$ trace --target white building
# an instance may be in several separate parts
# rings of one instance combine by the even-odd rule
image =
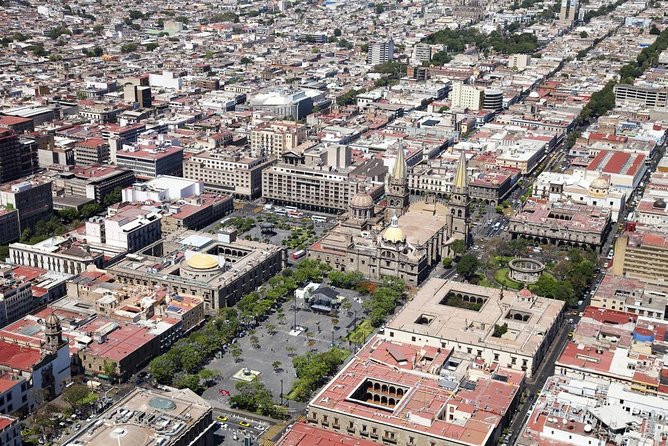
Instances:
[[[625,209],[626,193],[610,185],[608,177],[604,175],[597,178],[586,178],[583,169],[577,169],[571,174],[552,172],[542,172],[533,184],[532,197],[546,199],[551,202],[570,201],[577,204],[602,207],[610,209],[612,221],[617,222],[620,213]]]
[[[451,104],[453,109],[462,109],[479,110],[482,108],[484,91],[474,86],[464,84],[463,82],[453,82],[452,92],[450,94]]]
[[[369,44],[367,55],[367,63],[372,65],[376,65],[385,63],[392,60],[394,55],[394,43],[392,39],[390,39],[385,41],[381,41]]]
[[[157,202],[164,202],[183,199],[188,197],[201,195],[203,191],[203,186],[201,182],[172,176],[161,175],[144,183],[137,183],[130,187],[126,188],[122,192],[122,202],[141,202],[149,200]]]
[[[127,208],[121,208],[120,212],[107,217],[96,217],[89,219],[86,223],[86,240],[93,245],[101,244],[122,249],[130,252],[134,252],[147,246],[159,240],[162,236],[160,218],[160,214],[152,210],[144,210],[135,206]]]
[[[175,77],[173,72],[163,71],[162,74],[149,74],[149,85],[152,87],[162,88],[174,90],[181,90],[183,85],[183,79],[180,77]]]

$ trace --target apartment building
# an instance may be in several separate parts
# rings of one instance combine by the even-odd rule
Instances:
[[[16,241],[20,238],[21,232],[19,228],[19,224],[18,211],[15,209],[0,208],[0,244],[7,244]]]
[[[262,154],[268,156],[280,157],[284,152],[297,149],[298,146],[306,140],[306,127],[298,123],[286,121],[272,121],[261,125],[251,131],[250,138],[250,145],[254,153]]]
[[[130,252],[134,252],[153,243],[161,238],[161,229],[160,214],[154,211],[143,209],[139,206],[124,206],[118,211],[107,217],[93,217],[86,222],[86,239],[89,243],[112,246]]]
[[[3,278],[0,278],[0,327],[12,322],[22,317],[33,309],[33,300],[32,287],[30,282],[19,282],[18,284],[14,278]]]
[[[183,171],[183,148],[176,146],[155,147],[146,149],[132,146],[126,146],[126,148],[121,150],[112,150],[111,159],[117,166],[131,170],[135,173],[136,177],[145,179],[154,178],[160,175],[168,175],[181,176]]]
[[[104,140],[100,138],[91,138],[75,143],[74,147],[75,161],[77,165],[88,166],[106,163],[109,162],[110,151],[109,144]]]
[[[53,189],[56,196],[61,197],[66,197],[71,196],[89,199],[101,203],[106,195],[118,188],[124,188],[132,185],[135,181],[135,175],[131,169],[106,165],[102,166],[69,166],[63,169],[53,170],[46,173],[45,178],[51,179]]]
[[[369,44],[367,55],[367,63],[372,65],[376,65],[385,63],[389,61],[393,60],[395,46],[394,45],[394,40],[390,39],[388,40],[380,41]]]
[[[450,95],[451,103],[453,109],[459,109],[480,110],[483,105],[484,91],[474,86],[465,84],[462,82],[458,81],[453,83],[452,91]]]
[[[264,156],[255,158],[246,156],[239,152],[215,151],[201,151],[189,157],[183,164],[183,172],[184,178],[203,182],[205,190],[215,193],[223,193],[232,195],[237,198],[254,199],[262,196],[262,172],[274,163],[275,161]]]

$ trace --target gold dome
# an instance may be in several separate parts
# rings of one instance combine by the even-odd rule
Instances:
[[[188,259],[187,263],[190,268],[201,270],[211,269],[219,267],[219,262],[214,256],[207,254],[201,253],[197,253]]]
[[[398,219],[395,214],[392,218],[390,227],[386,229],[383,235],[383,239],[384,241],[393,243],[404,242],[406,237],[402,229],[398,225]]]

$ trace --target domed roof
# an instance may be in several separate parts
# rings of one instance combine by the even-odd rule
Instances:
[[[530,98],[538,98],[540,97],[539,93],[535,92],[537,91],[532,91],[529,95]]]
[[[525,287],[523,289],[519,291],[518,295],[521,297],[525,298],[529,298],[533,296],[532,292]]]
[[[219,266],[219,262],[214,256],[207,254],[201,253],[197,253],[188,259],[187,263],[190,268],[201,270],[217,268]]]
[[[59,318],[57,317],[55,313],[51,312],[47,317],[45,322],[47,326],[48,325],[53,326],[59,324],[60,322]]]
[[[605,177],[601,176],[599,176],[599,177],[593,180],[590,186],[591,188],[598,189],[608,189],[609,187],[609,182]]]
[[[405,240],[405,235],[402,229],[398,225],[398,219],[395,214],[392,218],[390,227],[386,229],[383,235],[383,240],[387,242],[395,243],[404,242]]]
[[[666,207],[666,203],[664,199],[660,198],[659,198],[653,203],[653,207],[657,209],[665,209]]]
[[[369,208],[373,207],[373,200],[371,196],[367,193],[363,192],[359,192],[352,198],[350,203],[352,207],[361,208]]]

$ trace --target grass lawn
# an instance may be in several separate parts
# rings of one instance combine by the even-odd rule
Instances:
[[[518,290],[524,286],[522,284],[511,279],[507,276],[509,269],[507,268],[501,268],[495,272],[494,277],[499,284],[504,285],[508,288]]]
[[[374,329],[369,320],[365,319],[351,332],[344,338],[349,341],[354,343],[363,344],[368,336],[369,336],[373,333]]]

